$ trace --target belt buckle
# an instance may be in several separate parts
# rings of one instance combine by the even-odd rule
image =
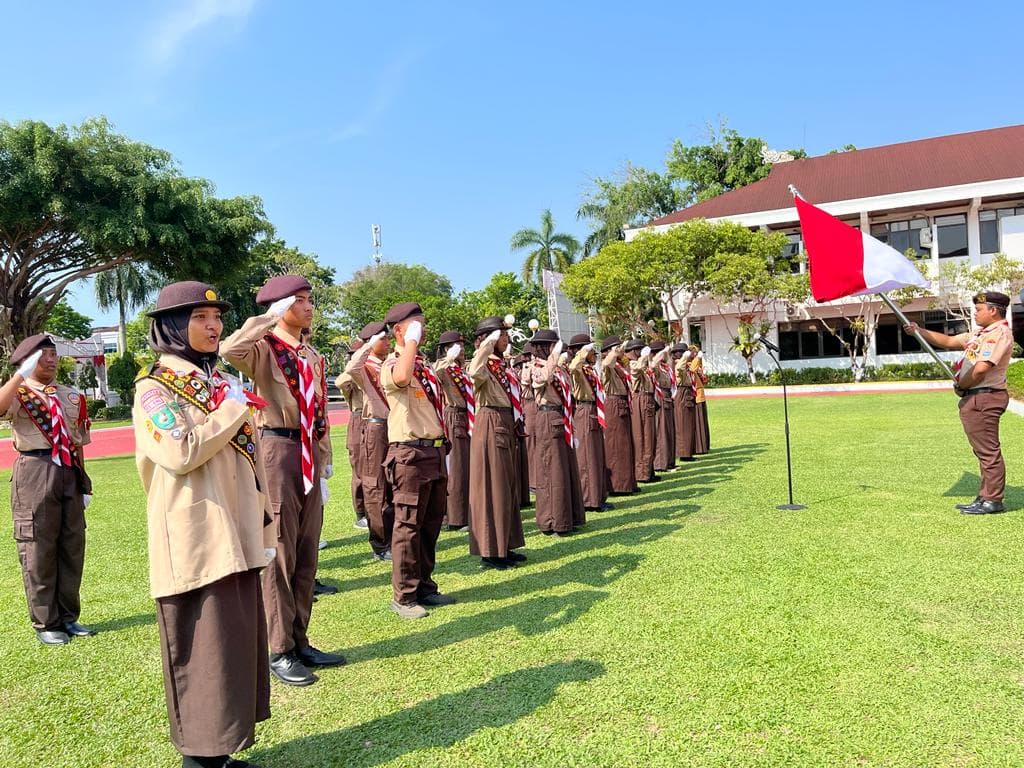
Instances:
[[[432,447],[442,447],[444,444],[443,438],[437,438],[439,439],[434,439],[432,442]]]

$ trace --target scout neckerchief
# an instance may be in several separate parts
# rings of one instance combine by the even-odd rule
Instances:
[[[663,361],[660,365],[663,372],[667,374],[670,382],[670,394],[672,398],[675,398],[677,391],[677,381],[674,366],[664,362]]]
[[[584,376],[590,385],[594,393],[596,405],[598,422],[602,429],[606,428],[605,411],[605,394],[599,377],[593,366],[587,363],[583,363],[582,369]]]
[[[649,366],[644,369],[644,372],[649,380],[650,380],[655,401],[660,405],[663,399],[663,394],[658,384],[655,371]]]
[[[627,401],[631,401],[632,391],[632,376],[628,371],[617,358],[615,364],[615,369],[622,379],[626,389],[627,395]]]
[[[312,447],[315,431],[317,440],[326,433],[326,423],[322,399],[316,397],[312,365],[306,358],[306,347],[302,344],[294,348],[272,333],[268,333],[265,337],[274,353],[275,359],[287,382],[291,393],[296,400],[300,416],[301,460],[304,494],[308,495],[313,488],[313,452]]]
[[[45,385],[42,396],[30,387],[23,385],[17,390],[20,403],[30,419],[40,431],[51,446],[51,459],[55,465],[69,467],[78,463],[77,450],[71,441],[55,385]]]
[[[958,382],[962,367],[968,358],[968,355],[976,352],[979,345],[978,343],[981,337],[990,330],[1000,326],[1005,326],[1009,327],[1009,322],[1005,319],[980,329],[974,333],[965,345],[964,353],[953,365],[954,381]]]
[[[364,367],[365,377],[368,381],[382,402],[387,405],[387,399],[380,385],[380,379],[382,362],[371,356],[366,359]]]
[[[573,425],[573,404],[570,379],[561,366],[556,366],[554,370],[554,377],[557,383],[562,399],[562,407],[564,434],[566,442],[570,448],[574,447]]]
[[[473,433],[475,414],[475,396],[472,382],[457,362],[452,362],[447,369],[449,375],[454,385],[458,389],[466,404],[468,423],[467,433],[471,437]]]
[[[214,393],[221,389],[222,381],[216,371],[209,383],[202,380],[194,371],[188,374],[180,374],[155,362],[143,378],[152,379],[174,394],[179,396],[206,414],[210,414],[216,409]],[[247,419],[228,443],[247,460],[254,473],[256,472],[254,433],[251,421]]]
[[[425,362],[424,358],[417,354],[414,360],[413,372],[424,392],[434,409],[440,424],[446,436],[448,431],[443,415],[443,405],[440,385],[435,373]]]

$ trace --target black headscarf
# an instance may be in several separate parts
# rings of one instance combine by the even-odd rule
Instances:
[[[218,359],[218,353],[201,353],[193,349],[188,343],[188,326],[194,306],[154,316],[151,320],[149,335],[149,343],[152,349],[158,353],[175,355],[188,360],[198,366],[207,376],[211,376]]]

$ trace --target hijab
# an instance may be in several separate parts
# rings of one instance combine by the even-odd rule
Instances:
[[[218,353],[201,353],[193,349],[188,342],[188,328],[192,312],[196,307],[188,307],[154,316],[151,321],[149,333],[149,344],[154,351],[163,354],[171,354],[189,360],[208,376],[212,375],[218,359]]]

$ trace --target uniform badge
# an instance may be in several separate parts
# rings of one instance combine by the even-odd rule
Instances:
[[[177,440],[181,439],[182,435],[182,429],[175,429],[171,431],[170,435],[172,439]]]
[[[167,430],[174,426],[176,419],[174,414],[169,407],[166,406],[150,414],[150,418],[154,425],[160,429]]]

